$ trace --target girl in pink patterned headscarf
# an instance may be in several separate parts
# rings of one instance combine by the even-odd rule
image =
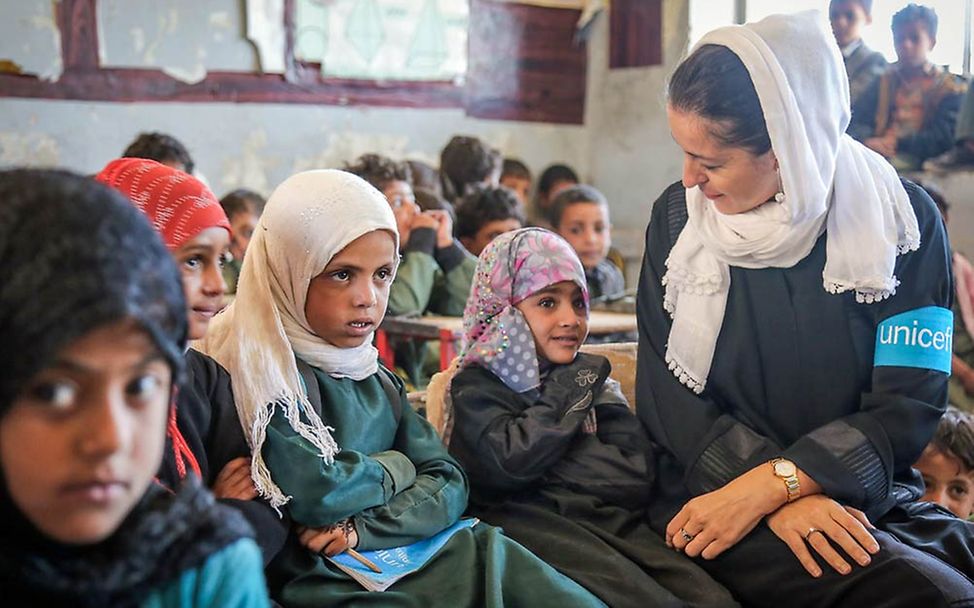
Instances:
[[[663,539],[649,527],[645,514],[651,495],[653,472],[650,441],[619,390],[619,384],[608,378],[611,368],[605,357],[578,352],[587,335],[589,306],[584,269],[571,246],[555,234],[537,227],[507,233],[494,240],[481,254],[465,313],[462,352],[443,400],[444,414],[437,424],[451,452],[467,472],[471,488],[469,511],[486,522],[503,527],[506,533],[612,606],[677,605],[734,606],[733,599],[694,564],[666,547]],[[603,575],[608,570],[618,574],[609,583]]]

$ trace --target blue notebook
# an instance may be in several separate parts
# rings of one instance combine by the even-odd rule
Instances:
[[[377,566],[382,572],[376,573],[346,553],[342,553],[327,559],[369,591],[384,591],[400,579],[423,568],[430,560],[447,542],[458,531],[472,527],[480,521],[475,518],[460,520],[448,528],[428,538],[406,546],[359,552],[362,556]]]

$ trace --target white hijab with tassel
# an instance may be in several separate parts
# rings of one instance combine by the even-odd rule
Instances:
[[[314,445],[323,461],[330,465],[340,449],[327,426],[311,408],[297,370],[295,356],[337,378],[362,379],[378,371],[378,355],[369,338],[357,348],[339,348],[329,344],[313,333],[304,312],[310,281],[320,274],[334,256],[358,237],[376,230],[386,230],[394,236],[398,251],[398,236],[395,218],[384,196],[365,181],[349,173],[336,170],[316,170],[296,174],[279,185],[269,199],[247,250],[234,302],[215,318],[199,349],[223,365],[230,374],[238,414],[252,452],[252,477],[258,492],[276,508],[290,500],[274,482],[261,454],[267,426],[276,410],[281,408],[293,429]],[[302,409],[307,423],[301,420]]]
[[[854,290],[858,302],[871,303],[893,295],[899,282],[894,275],[896,255],[919,248],[919,232],[914,211],[896,172],[882,157],[845,134],[850,118],[849,89],[841,55],[819,12],[809,11],[790,15],[774,15],[756,23],[717,29],[705,35],[697,45],[724,45],[739,57],[750,75],[760,101],[774,153],[778,161],[784,199],[764,204],[744,214],[721,215],[697,186],[687,190],[688,222],[666,260],[664,306],[673,318],[665,359],[676,377],[698,394],[703,391],[710,371],[730,288],[730,267],[755,268],[789,268],[808,256],[823,231],[827,233],[827,259],[823,273],[823,288],[831,294]]]

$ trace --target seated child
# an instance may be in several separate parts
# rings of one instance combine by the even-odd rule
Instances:
[[[478,138],[469,136],[454,136],[442,150],[440,160],[440,171],[443,195],[450,203],[455,205],[475,187],[482,185],[497,186],[500,175],[502,158],[499,152]]]
[[[449,389],[452,414],[430,416],[443,426],[451,454],[465,467],[471,482],[471,514],[504,529],[510,536],[614,607],[736,605],[729,594],[691,561],[667,548],[664,540],[649,527],[646,510],[651,499],[654,474],[651,441],[623,398],[618,383],[608,378],[611,366],[605,357],[577,353],[588,333],[588,295],[582,266],[569,245],[551,231],[529,227],[500,236],[483,251],[464,319],[463,353]]]
[[[263,607],[268,605],[259,552],[242,517],[219,504],[194,480],[171,492],[152,482],[163,456],[167,422],[183,363],[187,326],[178,270],[147,220],[119,194],[86,178],[59,171],[15,170],[0,173],[0,396],[0,505],[4,522],[0,529],[0,583],[4,605],[29,606]]]
[[[625,290],[625,281],[620,269],[607,258],[611,243],[611,227],[608,204],[604,196],[596,189],[587,185],[576,185],[563,190],[555,196],[550,211],[550,217],[555,231],[572,246],[582,263],[590,296],[593,300],[611,298],[623,294]]]
[[[936,503],[963,519],[970,519],[974,513],[974,415],[949,406],[941,419],[936,434],[914,466],[923,476],[925,491],[922,500]]]
[[[353,174],[332,170],[302,172],[286,180],[271,195],[243,267],[241,286],[233,303],[215,321],[203,347],[230,371],[239,412],[255,451],[253,478],[260,493],[288,512],[297,525],[280,556],[267,569],[272,598],[288,607],[350,605],[374,601],[386,606],[599,606],[599,602],[491,526],[482,524],[459,530],[424,568],[396,582],[377,598],[326,558],[356,547],[370,551],[418,542],[456,523],[466,507],[467,483],[463,471],[449,455],[430,425],[408,406],[400,381],[379,363],[371,338],[383,317],[398,261],[396,219],[380,192]]]
[[[232,257],[224,264],[223,277],[226,284],[226,294],[235,294],[240,270],[248,246],[266,200],[258,193],[245,189],[237,189],[227,194],[219,202],[229,220],[232,234],[229,251]]]
[[[575,171],[569,166],[562,164],[554,164],[547,167],[541,174],[538,181],[536,194],[533,208],[529,214],[529,220],[533,225],[545,228],[551,228],[549,213],[552,200],[557,193],[564,189],[579,183],[579,179]]]
[[[255,498],[257,493],[250,480],[250,451],[237,416],[229,375],[214,360],[191,348],[185,352],[185,377],[168,427],[167,448],[158,479],[169,488],[178,488],[189,473],[197,474],[221,501],[240,510],[257,532],[257,538],[264,552],[265,561],[269,561],[284,543],[286,532],[272,508]],[[125,194],[150,220],[160,234],[180,269],[187,310],[190,340],[201,340],[205,335],[211,319],[223,307],[224,285],[221,274],[230,241],[230,225],[219,203],[208,188],[192,176],[150,160],[123,158],[110,162],[95,178]]]
[[[910,4],[892,16],[892,29],[897,60],[863,95],[852,109],[852,121],[848,130],[852,136],[888,159],[897,170],[916,170],[926,160],[941,154],[953,146],[958,109],[966,86],[962,78],[946,71],[930,62],[927,55],[936,43],[938,19],[932,8]]]
[[[857,102],[873,83],[887,69],[887,61],[881,53],[866,46],[861,37],[861,28],[872,23],[872,0],[831,0],[829,4],[829,16],[834,36],[842,54],[849,81],[851,102],[854,107]]]
[[[525,220],[521,204],[513,191],[508,188],[502,187],[482,187],[465,196],[456,207],[457,220],[456,225],[456,235],[465,248],[474,256],[478,256],[487,244],[501,234],[524,227]]]
[[[142,132],[124,151],[120,157],[139,158],[154,160],[162,164],[193,175],[195,168],[195,164],[186,147],[177,139],[167,134],[156,132]]]
[[[529,168],[522,161],[511,158],[504,158],[499,181],[500,185],[511,189],[515,194],[522,205],[528,205],[528,195],[530,191],[532,183],[532,176]]]
[[[438,197],[442,198],[442,185],[439,171],[431,165],[423,161],[417,160],[407,160],[403,162],[408,166],[410,175],[410,183],[414,191],[419,190],[426,190],[432,192]]]

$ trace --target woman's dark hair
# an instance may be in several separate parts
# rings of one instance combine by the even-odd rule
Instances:
[[[703,45],[695,51],[679,65],[671,77],[668,89],[668,100],[670,107],[679,112],[693,114],[718,124],[719,131],[712,133],[723,145],[747,150],[755,155],[763,155],[771,149],[771,142],[759,98],[746,68],[737,55],[722,45]]]
[[[261,195],[251,190],[242,188],[233,191],[227,194],[220,200],[220,204],[230,221],[238,214],[243,213],[251,213],[258,217],[262,214],[266,201]]]
[[[177,139],[167,134],[156,132],[143,132],[124,150],[121,157],[143,158],[157,161],[163,164],[174,161],[182,164],[186,173],[192,174],[195,168],[195,164],[186,147]]]
[[[449,201],[454,203],[467,194],[469,188],[486,180],[492,173],[500,168],[501,158],[500,153],[478,138],[469,136],[454,136],[441,151],[440,168],[443,196]]]
[[[891,30],[894,32],[899,28],[909,23],[918,22],[923,24],[927,32],[931,38],[936,38],[938,27],[938,16],[934,9],[926,6],[910,3],[893,15],[891,22]]]
[[[376,154],[364,154],[357,159],[354,164],[345,164],[344,170],[354,174],[364,179],[381,192],[390,182],[397,181],[411,182],[411,172],[409,166],[405,163],[396,162],[387,157]]]
[[[539,195],[547,197],[555,183],[562,181],[568,181],[576,184],[580,181],[576,172],[569,166],[562,164],[553,164],[546,168],[541,174],[538,181],[537,191]]]
[[[579,184],[560,191],[552,201],[547,214],[549,220],[554,228],[558,228],[565,211],[570,205],[583,203],[599,205],[608,208],[608,204],[607,200],[601,192],[592,186],[583,184]]]
[[[482,187],[465,196],[456,207],[455,235],[459,238],[474,238],[483,226],[490,222],[511,219],[516,219],[523,226],[525,222],[524,214],[519,200],[512,190],[502,186],[496,187]]]

